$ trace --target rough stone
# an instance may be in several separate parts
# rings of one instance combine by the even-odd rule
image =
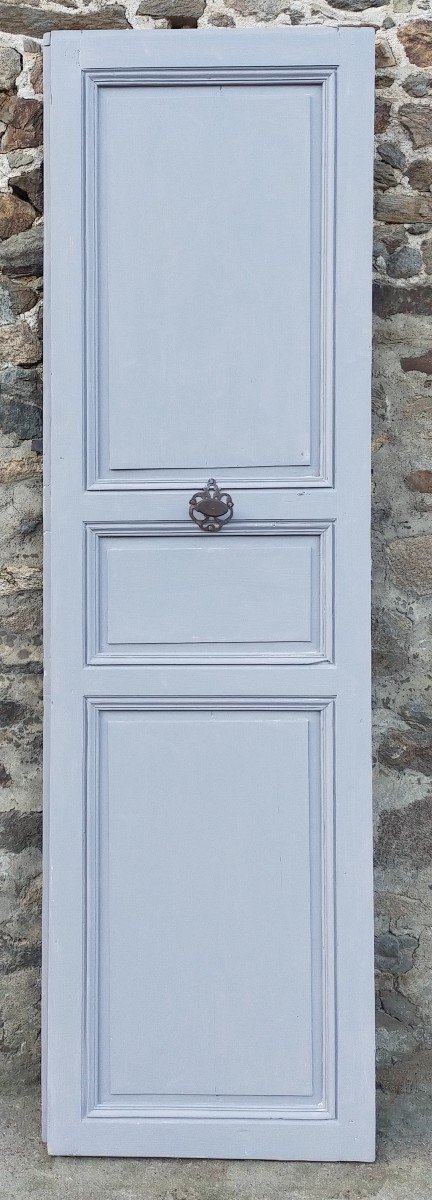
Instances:
[[[420,469],[410,473],[409,475],[405,477],[405,482],[410,491],[426,494],[432,494],[432,470]]]
[[[388,544],[388,562],[391,575],[395,583],[403,590],[411,591],[418,595],[426,595],[432,592],[432,534],[425,534],[416,537],[397,539]]]
[[[7,726],[12,725],[21,720],[25,713],[23,705],[13,700],[0,700],[0,719],[3,726]]]
[[[38,54],[34,64],[30,73],[30,82],[36,95],[42,95],[43,89],[43,59],[41,54]]]
[[[410,633],[410,621],[400,613],[383,609],[374,612],[372,623],[372,637],[373,671],[375,679],[396,677],[402,672],[407,670]]]
[[[382,0],[329,0],[331,7],[338,9],[345,9],[351,12],[360,12],[370,8],[380,7]]]
[[[10,193],[0,193],[0,238],[5,239],[9,238],[11,235],[19,233],[27,229],[32,225],[35,215],[34,209],[25,201]]]
[[[208,19],[209,25],[217,27],[234,27],[235,23],[233,17],[227,13],[221,12],[215,12],[210,14]]]
[[[377,70],[385,69],[390,66],[394,66],[396,63],[395,55],[388,39],[377,39],[375,47],[375,65]]]
[[[407,859],[413,870],[419,870],[430,865],[432,858],[432,794],[413,801],[402,809],[385,810],[380,814],[376,844],[376,860],[382,867],[396,867],[399,859]]]
[[[37,477],[41,474],[41,459],[32,454],[16,458],[12,458],[0,463],[0,484],[7,485],[13,484],[19,480],[33,479]]]
[[[379,997],[383,1010],[395,1020],[406,1026],[413,1028],[418,1027],[421,1022],[416,1006],[401,991],[391,988],[391,989],[380,989]]]
[[[16,810],[0,813],[0,847],[4,850],[15,853],[19,853],[31,846],[41,849],[42,841],[42,815],[40,811],[36,812],[22,813]]]
[[[403,89],[409,94],[418,98],[424,98],[431,91],[432,85],[432,74],[424,72],[420,72],[409,76],[403,80]]]
[[[376,244],[382,246],[384,254],[391,254],[400,246],[407,244],[408,240],[404,227],[400,224],[381,225],[375,224],[375,238]]]
[[[9,151],[7,155],[7,164],[11,171],[18,170],[24,167],[31,167],[34,163],[34,153],[32,148],[28,149],[18,149]]]
[[[381,161],[377,160],[374,169],[374,179],[375,187],[379,189],[385,190],[389,188],[393,188],[398,182],[398,176],[393,167],[388,164]]]
[[[278,17],[287,7],[286,0],[230,0],[229,8],[246,18],[250,17],[253,20],[267,21]]]
[[[422,255],[418,249],[410,246],[405,246],[396,250],[389,257],[387,261],[387,272],[391,277],[398,278],[410,278],[420,273],[422,266]]]
[[[400,14],[404,14],[408,13],[412,8],[415,0],[393,0],[393,10],[395,15]],[[418,0],[419,6],[420,8],[425,0]]]
[[[424,700],[416,699],[401,707],[400,714],[407,723],[415,729],[419,729],[427,732],[432,735],[432,709],[428,709],[427,705]]]
[[[430,731],[398,729],[389,729],[379,746],[378,755],[379,761],[389,768],[399,771],[405,769],[418,772],[426,776],[432,775],[432,741]]]
[[[17,440],[28,440],[40,438],[42,430],[42,415],[41,411],[42,397],[41,375],[39,368],[6,367],[0,373],[0,428],[5,434],[14,434]]]
[[[425,240],[422,244],[422,251],[424,267],[427,274],[432,274],[432,239],[428,239],[430,240]]]
[[[382,160],[395,168],[402,170],[406,164],[406,156],[400,147],[396,143],[385,141],[379,144],[377,148],[378,154]]]
[[[124,6],[119,4],[106,4],[97,10],[86,8],[77,12],[61,10],[57,7],[38,7],[36,3],[28,5],[17,3],[13,0],[0,0],[0,27],[2,31],[18,34],[29,34],[36,37],[41,37],[48,31],[56,29],[119,29],[129,27]]]
[[[0,277],[0,325],[8,325],[14,322],[16,316],[33,308],[37,301],[37,293],[31,288],[21,284],[15,283]]]
[[[419,192],[429,192],[432,187],[432,162],[428,160],[417,160],[409,165],[406,172],[411,186]]]
[[[376,89],[387,89],[391,87],[395,81],[396,75],[394,71],[379,71],[376,76],[375,85]]]
[[[414,1053],[388,1065],[379,1067],[377,1074],[378,1086],[387,1092],[398,1095],[423,1088],[429,1088],[432,1075],[432,1049],[422,1048]],[[418,1200],[422,1200],[421,1194]]]
[[[401,364],[402,370],[406,372],[413,371],[417,371],[428,375],[432,373],[432,350],[428,350],[423,354],[416,356],[403,357],[401,360]]]
[[[40,361],[41,355],[41,346],[38,338],[25,319],[11,325],[4,325],[0,327],[0,360],[5,363],[14,364],[24,366],[32,365]]]
[[[424,315],[430,316],[432,312],[432,286],[428,284],[422,285],[421,284],[403,288],[388,284],[375,282],[373,289],[373,304],[375,314],[383,319],[400,314],[415,315],[419,316]]]
[[[39,563],[34,564],[25,559],[22,561],[9,562],[0,569],[0,596],[8,596],[27,591],[40,590],[42,581]],[[34,527],[34,522],[31,521],[30,533]]]
[[[5,44],[0,46],[0,91],[7,91],[13,87],[17,77],[21,70],[21,58],[18,52],[11,46]]]
[[[42,383],[40,370],[36,368],[26,369],[9,365],[0,371],[0,395],[3,399],[11,402],[20,400],[24,403],[42,405]]]
[[[39,1071],[40,1051],[40,970],[33,967],[17,970],[10,973],[4,978],[1,998],[0,1031],[2,1058],[5,1070],[12,1069],[14,1074],[19,1073],[23,1079],[32,1080],[37,1079]]]
[[[42,416],[41,407],[18,401],[14,403],[6,402],[0,392],[0,429],[6,434],[14,434],[17,440],[38,440],[42,435]]]
[[[8,867],[9,885],[3,892],[3,910],[4,916],[0,938],[0,964],[4,974],[9,974],[26,967],[37,966],[40,953],[40,924],[38,918],[40,902],[40,852],[30,845],[19,852],[2,851],[2,862]]]
[[[184,20],[190,19],[195,20],[201,16],[204,10],[205,0],[142,0],[137,10],[137,16],[149,16],[155,18],[164,18],[170,21],[180,18]]]
[[[424,67],[432,66],[432,22],[429,20],[424,20],[420,19],[401,26],[398,31],[398,37],[404,48],[409,60],[417,66]]]
[[[30,99],[24,99],[20,97],[14,97],[2,106],[0,104],[0,121],[7,123],[7,128],[2,138],[1,147],[3,151],[36,147],[41,144],[42,138],[43,107],[41,101]]]
[[[384,133],[389,124],[391,112],[391,107],[389,103],[378,98],[377,97],[375,104],[375,131],[377,135]]]
[[[42,275],[43,259],[43,230],[41,224],[36,224],[21,234],[12,236],[0,245],[0,270],[15,276],[38,276]]]
[[[432,140],[432,107],[428,105],[405,104],[400,107],[398,113],[399,119],[403,127],[407,129],[415,148],[417,148],[430,145]]]
[[[377,935],[375,939],[375,954],[377,968],[397,976],[407,974],[413,967],[413,957],[419,943],[417,938],[409,933],[394,933],[389,931]]]
[[[18,175],[13,174],[10,180],[10,184],[13,192],[27,200],[34,206],[38,213],[42,213],[43,203],[43,175],[41,167],[34,167],[24,170]]]
[[[378,221],[394,223],[408,223],[420,221],[432,222],[432,194],[428,195],[399,190],[384,194],[378,193],[376,197],[375,214]]]
[[[378,238],[374,237],[373,242],[373,255],[372,257],[373,267],[379,270],[385,265],[386,257],[386,252],[385,247],[381,241]]]

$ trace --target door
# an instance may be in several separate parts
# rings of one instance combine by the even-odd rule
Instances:
[[[50,296],[46,353],[47,444],[46,561],[47,590],[45,975],[47,1140],[53,1154],[293,1159],[371,1159],[374,1151],[369,666],[369,431],[371,188],[373,30],[297,28],[250,31],[56,33],[46,40],[48,196],[47,269]]]

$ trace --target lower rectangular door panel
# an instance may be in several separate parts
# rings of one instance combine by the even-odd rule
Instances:
[[[90,1060],[88,1073],[96,1091],[88,1105],[97,1112],[215,1115],[222,1103],[242,1117],[262,1110],[301,1111],[320,1117],[334,1111],[333,846],[332,702],[187,701],[146,704],[135,701],[89,705],[89,789],[86,828],[89,878],[96,862],[97,887],[88,916],[87,980]]]

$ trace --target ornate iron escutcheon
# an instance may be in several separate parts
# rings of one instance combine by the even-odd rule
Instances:
[[[202,531],[209,532],[217,532],[232,518],[234,505],[231,495],[226,492],[221,492],[215,480],[210,478],[206,487],[196,492],[191,498],[189,504],[189,515]]]

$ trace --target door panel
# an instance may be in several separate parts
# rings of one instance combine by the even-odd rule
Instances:
[[[369,650],[369,486],[370,292],[373,33],[370,29],[57,33],[46,39],[47,197],[46,262],[50,301],[46,327],[46,663],[44,1097],[50,1153],[245,1158],[370,1159],[374,1153]],[[188,517],[191,495],[212,476],[233,497],[233,518],[217,533],[204,533]]]
[[[215,538],[206,538],[190,524],[141,523],[134,526],[98,526],[87,530],[88,662],[93,663],[189,662],[241,662],[247,665],[264,657],[266,661],[293,662],[330,661],[332,648],[332,526],[323,522],[310,525],[291,522],[234,523]]]
[[[268,85],[263,93],[255,86],[101,88],[98,100],[98,264],[99,368],[100,406],[107,419],[109,468],[111,472],[191,469],[203,474],[214,469],[292,466],[298,475],[311,461],[310,408],[317,405],[317,378],[311,383],[311,306],[319,301],[319,205],[311,228],[311,166],[314,189],[319,189],[321,87],[284,87]],[[277,239],[265,199],[268,195],[278,227]],[[128,214],[128,238],[124,237],[124,213]]]
[[[332,361],[326,353],[326,336],[332,325],[333,222],[326,218],[332,199],[334,142],[329,139],[334,113],[334,76],[324,70],[307,85],[290,70],[272,72],[259,67],[249,83],[243,69],[181,76],[177,67],[166,87],[153,87],[153,73],[142,71],[142,87],[112,87],[111,80],[87,76],[85,94],[87,129],[86,191],[87,329],[87,378],[89,481],[93,486],[135,487],[201,483],[206,473],[245,483],[325,481],[332,470]]]
[[[332,721],[331,711],[281,705],[269,711],[256,705],[209,707],[210,702],[160,710],[136,702],[90,711],[89,755],[99,758],[96,794],[90,798],[87,836],[92,847],[97,827],[100,889],[97,900],[99,911],[98,964],[94,960],[90,977],[98,1034],[100,1092],[93,1105],[130,1104],[137,1097],[147,1109],[214,1111],[225,1097],[240,1114],[271,1099],[282,1108],[302,1099],[313,1110],[335,1099],[322,1096],[323,1005],[312,1005],[323,987],[331,992],[322,946],[323,895],[322,860],[324,818],[332,820],[332,803],[320,775],[321,748]],[[255,852],[257,840],[263,851],[258,865]]]

